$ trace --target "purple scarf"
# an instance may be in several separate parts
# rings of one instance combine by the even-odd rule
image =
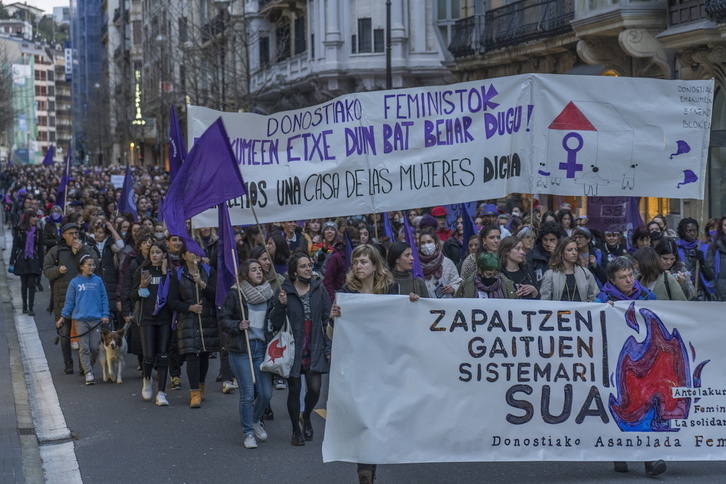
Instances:
[[[497,298],[501,299],[505,297],[502,289],[502,280],[499,276],[494,283],[489,286],[484,285],[481,279],[480,274],[476,273],[474,279],[476,289],[480,292],[485,292],[489,298]]]
[[[36,226],[31,226],[30,230],[26,231],[26,238],[24,252],[24,259],[30,259],[34,257],[35,247],[35,238]]]
[[[432,275],[437,280],[441,278],[443,273],[443,259],[444,257],[439,248],[437,248],[433,255],[425,255],[419,252],[419,258],[421,262],[423,273],[425,279],[431,279]]]

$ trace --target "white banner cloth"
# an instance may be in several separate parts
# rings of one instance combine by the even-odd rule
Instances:
[[[726,304],[661,301],[636,301],[631,312],[629,301],[615,304],[486,299],[422,299],[412,304],[406,296],[337,295],[342,314],[335,322],[323,457],[325,462],[397,463],[483,461],[709,460],[726,458],[726,391],[723,312]]]
[[[348,94],[314,107],[265,116],[249,113],[227,113],[188,105],[189,147],[221,114],[254,207],[262,223],[371,213],[502,197],[512,193],[601,196],[631,196],[703,198],[714,81],[701,81],[530,74],[450,85]],[[251,224],[254,220],[245,200],[229,202],[232,224]],[[194,226],[217,226],[215,210],[199,216]]]

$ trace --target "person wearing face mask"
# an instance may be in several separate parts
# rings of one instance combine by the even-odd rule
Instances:
[[[99,217],[91,221],[85,242],[90,248],[95,258],[98,262],[95,269],[95,274],[103,279],[108,294],[115,295],[119,276],[116,254],[121,253],[126,246],[120,236],[110,223],[106,223],[104,218]],[[114,322],[118,323],[120,321],[119,316],[120,309],[113,304],[111,306]],[[120,327],[112,328],[113,329],[119,329]]]
[[[55,205],[46,219],[42,238],[46,253],[53,247],[57,245],[61,237],[61,229],[64,222],[63,215],[63,211],[61,207]]]
[[[419,256],[426,286],[430,295],[435,298],[451,298],[458,288],[461,280],[455,265],[449,258],[445,257],[440,248],[436,232],[430,226],[419,230]]]
[[[500,274],[501,265],[499,257],[494,253],[490,252],[480,253],[477,259],[477,271],[469,276],[460,286],[454,297],[459,298],[476,298],[487,299],[491,298],[506,299],[518,299],[519,297],[512,281]]]
[[[651,245],[654,246],[662,237],[662,233],[660,225],[656,221],[652,221],[647,224],[647,229],[650,233]]]
[[[292,426],[291,446],[301,446],[313,439],[312,413],[319,398],[322,381],[322,374],[329,372],[329,362],[331,351],[331,341],[324,331],[330,318],[331,304],[330,297],[320,281],[312,277],[313,262],[307,254],[296,252],[289,258],[287,278],[274,298],[270,316],[270,320],[275,331],[279,330],[285,322],[286,316],[290,322],[295,342],[295,356],[288,380],[288,392],[287,407]],[[300,408],[301,375],[305,375],[306,391],[302,413]]]

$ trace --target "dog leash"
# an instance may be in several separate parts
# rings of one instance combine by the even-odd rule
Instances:
[[[81,334],[76,334],[78,335],[70,337],[64,335],[60,333],[61,328],[59,327],[56,328],[57,335],[54,341],[54,344],[57,345],[61,338],[70,340],[79,338],[88,334],[95,330],[95,329],[103,323],[100,320],[97,324],[92,327],[87,331]]]

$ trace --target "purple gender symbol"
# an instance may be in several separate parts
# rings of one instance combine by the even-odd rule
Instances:
[[[575,178],[575,173],[583,170],[583,164],[578,164],[576,159],[578,151],[582,149],[584,143],[582,136],[575,132],[571,132],[564,136],[562,143],[563,148],[567,151],[567,163],[559,163],[559,169],[567,171],[566,178]],[[579,143],[574,147],[569,147],[568,142],[571,138],[575,138]]]

